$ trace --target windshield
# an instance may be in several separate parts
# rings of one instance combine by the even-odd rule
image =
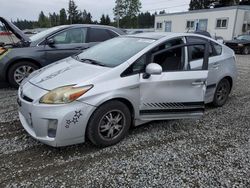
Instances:
[[[126,61],[146,47],[148,46],[156,40],[138,38],[126,37],[118,37],[99,44],[85,51],[79,55],[78,55],[77,59],[80,60],[91,60],[96,62],[100,62],[103,66],[112,67],[118,66]]]
[[[57,26],[59,27],[55,27],[48,29],[47,29],[32,36],[30,38],[32,42],[35,41],[36,41],[43,38],[47,35],[57,30],[62,27],[65,27],[63,26]]]
[[[250,35],[243,35],[241,36],[240,36],[236,39],[241,40],[249,40],[250,42]]]

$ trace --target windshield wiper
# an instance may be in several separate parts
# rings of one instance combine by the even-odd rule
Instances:
[[[107,65],[104,64],[95,60],[89,59],[79,59],[79,58],[78,56],[78,60],[82,62],[84,62],[88,61],[89,63],[89,64],[102,66],[106,67]]]

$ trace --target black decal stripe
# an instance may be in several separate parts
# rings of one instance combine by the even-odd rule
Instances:
[[[160,114],[158,115],[163,114],[167,114],[180,113],[187,112],[187,113],[191,112],[195,113],[195,112],[199,113],[197,112],[204,112],[204,108],[200,107],[201,108],[193,108],[189,109],[191,108],[177,109],[164,109],[148,110],[141,110],[140,113],[142,115],[151,115]]]

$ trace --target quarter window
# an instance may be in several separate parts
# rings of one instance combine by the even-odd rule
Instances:
[[[102,42],[112,38],[113,38],[115,37],[111,35],[107,29],[91,28],[89,34],[89,42]]]
[[[222,54],[222,46],[216,43],[212,42],[211,43],[211,44],[213,48],[213,56],[217,56]]]
[[[128,76],[134,75],[140,73],[144,71],[142,70],[145,70],[146,61],[147,57],[146,59],[147,55],[145,54],[141,57],[135,62],[127,69],[123,72],[121,76],[123,77]]]
[[[216,28],[227,28],[228,22],[228,18],[224,18],[222,19],[217,19],[216,24]]]
[[[55,44],[64,44],[81,43],[85,43],[86,41],[86,37],[87,29],[85,28],[77,28],[73,29],[67,30],[58,34],[53,37]]]

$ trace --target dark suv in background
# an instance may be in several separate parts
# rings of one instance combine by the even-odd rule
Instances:
[[[0,17],[0,20],[6,29],[12,32],[20,41],[10,44],[5,44],[0,41],[0,81],[8,81],[13,87],[18,87],[24,78],[26,78],[29,74],[35,70],[59,60],[81,52],[86,49],[100,42],[125,34],[123,31],[114,27],[97,25],[83,25],[85,24],[69,25],[59,26],[51,28],[29,37],[26,35],[13,24],[5,19]]]

